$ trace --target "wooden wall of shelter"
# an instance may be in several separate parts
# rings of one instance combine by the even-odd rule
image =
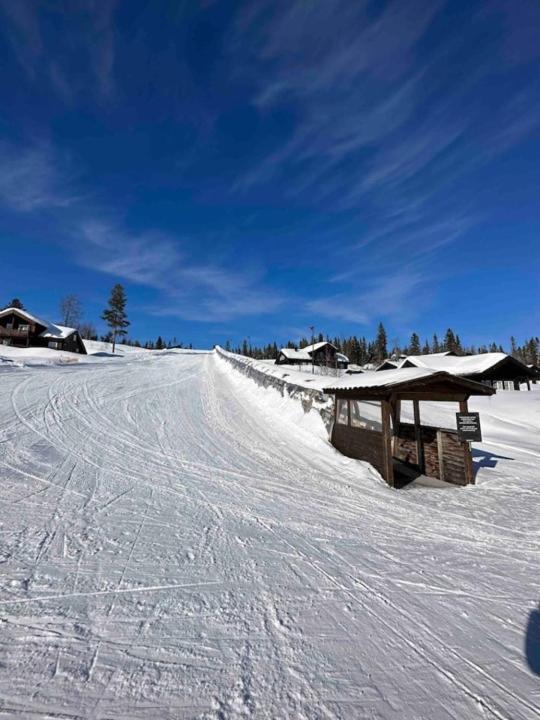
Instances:
[[[471,451],[468,443],[459,441],[457,431],[421,425],[420,401],[458,402],[460,412],[468,412],[468,400],[471,395],[492,395],[495,391],[485,385],[453,376],[443,372],[436,372],[425,377],[397,383],[385,384],[382,380],[380,386],[356,387],[347,386],[326,388],[324,392],[335,396],[335,415],[331,438],[333,445],[341,452],[350,457],[366,461],[373,465],[391,486],[402,486],[409,469],[458,485],[474,484],[474,476]],[[380,404],[380,428],[354,426],[351,402],[374,401]],[[401,401],[413,401],[414,423],[401,422]],[[346,403],[346,411],[341,404]]]

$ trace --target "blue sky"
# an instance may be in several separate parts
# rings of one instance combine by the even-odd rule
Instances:
[[[537,335],[540,316],[540,4],[535,0],[300,1],[230,2],[0,0],[0,229],[3,302],[16,295],[33,311],[55,319],[60,296],[73,292],[81,296],[87,320],[97,321],[114,282],[126,284],[133,335],[144,339],[161,334],[203,347],[251,336],[252,343],[303,336],[311,323],[324,333],[371,335],[381,319],[391,337],[405,341],[414,329],[423,336],[452,327],[471,343]]]

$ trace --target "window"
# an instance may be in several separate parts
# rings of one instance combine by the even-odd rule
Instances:
[[[51,349],[58,349],[59,343],[55,341],[49,341],[48,343],[48,347]]]
[[[381,411],[379,403],[365,402],[361,402],[357,400],[350,400],[351,425],[352,427],[372,430],[381,430],[382,427],[379,419]]]
[[[28,332],[29,328],[29,325],[27,324],[23,324],[19,325],[19,330],[21,331]]]
[[[337,399],[337,423],[343,425],[348,425],[348,400],[339,398],[341,399]]]

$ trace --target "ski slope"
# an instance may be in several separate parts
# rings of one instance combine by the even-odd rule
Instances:
[[[134,355],[87,364],[0,371],[0,718],[295,718],[466,719],[531,720],[540,715],[540,679],[528,666],[524,651],[527,623],[539,602],[540,393],[523,393],[527,418],[509,418],[502,405],[491,405],[485,421],[496,444],[481,446],[485,457],[476,487],[443,490],[412,486],[401,492],[387,488],[369,466],[340,456],[326,441],[320,417],[241,376],[215,355],[172,351]]]

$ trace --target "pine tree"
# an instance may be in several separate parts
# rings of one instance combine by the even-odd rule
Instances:
[[[432,353],[436,354],[440,352],[441,351],[441,347],[438,338],[437,334],[433,334],[432,347]]]
[[[375,360],[380,363],[386,359],[387,355],[387,335],[384,327],[381,321],[378,327],[374,350]]]
[[[110,333],[112,336],[112,352],[115,353],[116,340],[117,336],[125,336],[127,333],[126,329],[130,324],[125,311],[127,300],[123,286],[117,283],[112,289],[108,306],[103,312],[101,318],[106,321],[110,329]]]
[[[409,352],[410,355],[421,355],[421,348],[419,335],[417,333],[413,332],[410,339]]]
[[[23,310],[25,309],[23,304],[21,300],[20,299],[15,297],[5,306],[7,308],[11,307],[16,309]]]
[[[446,332],[443,347],[444,351],[456,351],[456,338],[453,331],[449,327]]]
[[[164,349],[165,346],[161,336],[158,336],[156,340],[155,346],[156,350],[160,350]]]

